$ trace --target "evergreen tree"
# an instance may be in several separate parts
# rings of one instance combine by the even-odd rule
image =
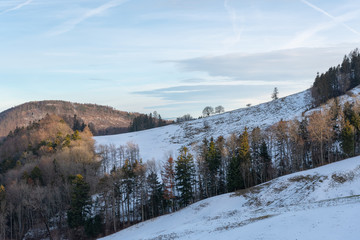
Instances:
[[[70,228],[76,228],[84,225],[86,218],[87,214],[89,214],[89,209],[91,202],[91,200],[89,194],[90,188],[89,184],[85,181],[82,175],[78,174],[79,175],[74,176],[72,182],[71,200],[70,204],[70,208],[67,213],[68,224]]]
[[[193,156],[191,155],[186,147],[184,147],[180,150],[180,154],[177,159],[175,163],[176,163],[175,170],[175,177],[177,184],[177,189],[179,192],[179,202],[180,206],[184,207],[188,205],[189,203],[193,202],[194,196],[193,186],[195,182],[195,167],[193,161]]]
[[[350,123],[347,119],[343,128],[341,135],[341,143],[342,149],[345,155],[348,157],[354,156],[354,143],[355,145],[354,136],[354,128]]]
[[[236,155],[232,155],[229,162],[227,180],[227,187],[229,192],[231,192],[240,189],[242,185],[243,181],[242,176],[240,172],[240,160],[238,156]]]
[[[264,181],[268,181],[272,179],[272,164],[270,155],[269,155],[267,146],[265,141],[263,141],[260,148],[260,157],[262,162],[263,168],[264,174],[263,172],[264,180]]]
[[[147,182],[149,189],[148,188],[149,194],[148,192],[149,198],[150,216],[151,218],[159,216],[161,212],[161,206],[163,193],[162,191],[162,187],[159,181],[158,182],[158,177],[156,173],[155,172],[151,172],[148,176],[147,178]]]
[[[278,99],[278,95],[279,93],[277,87],[275,87],[271,97],[273,100],[277,100]]]
[[[208,169],[209,175],[208,179],[209,181],[208,186],[209,184],[210,193],[209,197],[212,196],[217,195],[218,189],[218,175],[221,162],[221,155],[219,151],[220,150],[216,148],[215,143],[213,138],[211,138],[206,156],[206,161]]]
[[[217,189],[217,194],[221,194],[226,192],[227,191],[226,186],[226,178],[227,162],[227,158],[226,156],[227,152],[225,149],[225,140],[223,136],[219,136],[216,141],[215,145],[217,153],[219,156],[220,163],[218,172]]]
[[[38,166],[35,166],[31,172],[29,177],[33,180],[32,181],[38,185],[44,185],[44,182],[41,170],[40,169]]]

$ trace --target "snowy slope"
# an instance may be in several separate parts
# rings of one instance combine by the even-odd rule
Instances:
[[[226,137],[233,133],[240,134],[246,126],[250,130],[256,127],[263,129],[276,123],[282,120],[290,120],[301,117],[304,114],[311,108],[311,104],[310,89],[302,92],[272,101],[247,108],[244,108],[205,118],[191,121],[143,131],[116,135],[95,137],[96,143],[104,145],[113,144],[117,146],[127,144],[127,142],[132,142],[138,144],[140,151],[140,157],[145,161],[152,159],[163,161],[171,154],[176,157],[177,152],[181,146],[190,146],[200,142],[205,138],[222,136]],[[360,99],[360,85],[341,97],[339,103],[343,103],[348,101],[353,102]],[[316,111],[315,108],[309,111]]]
[[[194,143],[200,142],[204,137],[209,138],[212,136],[216,138],[221,135],[225,137],[233,133],[239,134],[246,127],[250,129],[257,127],[264,128],[273,124],[281,120],[289,120],[299,116],[310,107],[310,90],[305,91],[273,101],[246,108],[244,108],[205,118],[191,121],[143,131],[116,135],[104,136],[95,137],[96,143],[104,145],[113,144],[117,146],[122,145],[126,145],[128,141],[139,145],[141,158],[145,161],[153,158],[161,161],[171,154],[176,155],[181,146],[189,146]]]
[[[269,240],[294,239],[326,239],[330,240],[343,239],[351,240],[359,239],[360,233],[360,220],[359,216],[360,210],[360,157],[356,157],[314,169],[296,173],[278,178],[263,184],[241,192],[221,195],[198,202],[180,211],[135,225],[117,233],[104,238],[104,240],[131,239],[137,240],[184,239],[204,239],[208,240],[217,239],[265,239]]]

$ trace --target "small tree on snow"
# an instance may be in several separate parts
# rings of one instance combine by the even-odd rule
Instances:
[[[275,87],[271,97],[273,100],[277,100],[278,99],[278,95],[279,93],[277,87]]]
[[[203,110],[202,112],[204,117],[210,116],[210,115],[214,113],[214,111],[213,107],[210,106],[206,106]]]

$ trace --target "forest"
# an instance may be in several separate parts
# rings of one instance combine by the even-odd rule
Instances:
[[[319,105],[322,101],[328,104],[317,110],[307,112],[301,118],[288,121],[281,121],[267,128],[241,129],[241,134],[235,134],[214,138],[209,136],[196,145],[182,147],[176,155],[144,162],[140,157],[140,149],[134,142],[123,146],[107,145],[95,146],[92,134],[89,127],[75,119],[70,123],[59,116],[47,114],[43,119],[31,123],[26,127],[17,128],[6,136],[0,145],[0,239],[93,239],[113,233],[136,223],[179,210],[197,201],[221,194],[246,189],[283,175],[320,166],[360,154],[360,104],[356,102],[341,104],[335,96],[340,93],[336,92],[330,76],[337,76],[338,86],[346,86],[339,92],[346,91],[356,84],[359,51],[355,50],[343,60],[351,65],[344,76],[340,67],[334,73],[332,68],[327,72],[316,77],[312,91],[315,105]],[[142,118],[135,118],[133,124],[134,130],[162,125],[161,117],[152,115]]]
[[[314,105],[318,106],[323,103],[332,98],[337,97],[344,94],[349,90],[360,84],[360,54],[358,49],[355,49],[348,54],[344,56],[342,63],[335,67],[331,67],[327,72],[320,74],[318,73],[316,77],[311,91]]]
[[[283,175],[320,166],[360,154],[360,104],[346,104],[341,108],[334,99],[329,106],[306,116],[302,120],[282,121],[266,129],[255,128],[251,130],[246,129],[239,135],[234,134],[226,138],[222,137],[205,139],[194,149],[195,155],[185,146],[181,149],[175,159],[171,155],[163,165],[156,165],[156,161],[143,162],[138,160],[139,150],[136,144],[129,144],[125,146],[117,146],[111,145],[99,146],[99,151],[102,161],[102,189],[96,201],[106,202],[106,209],[99,210],[99,214],[103,216],[104,226],[107,230],[106,234],[117,231],[134,223],[146,220],[164,214],[171,213],[199,200],[225,193],[248,188],[265,182]]]

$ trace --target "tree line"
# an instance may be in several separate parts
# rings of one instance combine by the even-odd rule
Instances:
[[[162,119],[160,114],[159,114],[155,111],[154,113],[146,114],[142,114],[138,116],[135,117],[132,121],[129,127],[129,131],[131,132],[144,130],[153,128],[158,127],[164,126],[168,124],[167,121],[166,121]]]
[[[205,139],[195,148],[191,151],[186,147],[181,148],[176,159],[170,156],[163,165],[157,166],[153,160],[146,163],[136,160],[139,150],[136,146],[132,146],[133,154],[123,150],[130,147],[101,146],[101,156],[105,165],[103,181],[106,185],[101,187],[100,202],[106,202],[107,210],[103,208],[105,229],[110,233],[137,222],[146,220],[164,214],[173,212],[199,200],[225,193],[248,188],[262,183],[283,175],[319,166],[360,154],[359,140],[360,136],[360,105],[347,103],[341,108],[335,99],[329,107],[315,111],[299,120],[281,121],[266,129],[255,128],[251,130],[245,128],[240,134],[233,134],[227,138],[222,137]],[[129,161],[131,155],[136,158]]]
[[[341,95],[345,93],[349,90],[360,84],[360,54],[358,49],[354,49],[350,54],[344,56],[342,63],[335,67],[331,67],[327,72],[320,74],[318,73],[316,77],[311,91],[314,105],[318,106],[323,103],[330,99]]]

